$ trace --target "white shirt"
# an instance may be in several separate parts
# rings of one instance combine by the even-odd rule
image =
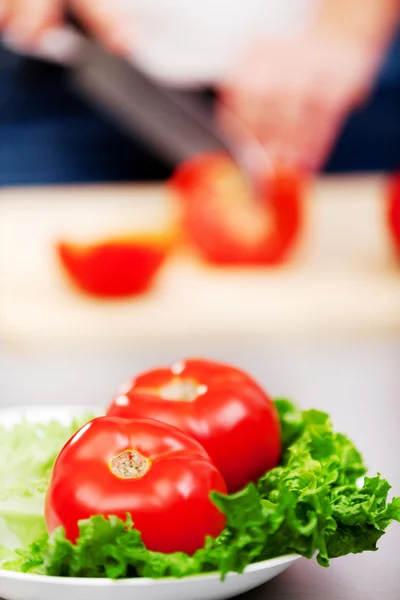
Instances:
[[[170,83],[180,85],[211,84],[225,75],[252,40],[265,36],[278,36],[297,33],[308,25],[320,0],[113,0],[122,3],[133,19],[132,24],[136,37],[133,41],[133,60],[154,76]]]

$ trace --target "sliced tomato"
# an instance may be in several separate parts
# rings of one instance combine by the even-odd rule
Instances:
[[[79,533],[78,522],[95,515],[116,516],[124,520],[129,513],[135,526],[141,533],[143,541],[148,549],[167,553],[179,551],[191,554],[204,545],[207,536],[218,537],[225,525],[225,517],[210,500],[211,491],[226,493],[225,481],[202,446],[182,432],[163,423],[146,420],[128,420],[116,418],[99,417],[91,421],[78,431],[64,447],[56,460],[47,494],[45,515],[47,528],[50,533],[60,526],[64,528],[67,538],[75,543]]]
[[[100,241],[92,244],[77,244],[66,241],[60,242],[57,246],[57,253],[61,264],[72,282],[82,291],[93,296],[109,298],[129,296],[145,292],[151,285],[157,273],[167,257],[171,244],[171,237],[142,237],[127,239],[113,239]]]
[[[168,367],[155,369],[137,376],[130,382],[121,388],[108,410],[108,415],[128,418],[149,418],[159,420],[179,428],[202,444],[222,474],[230,492],[236,492],[248,483],[256,480],[279,463],[281,448],[279,419],[274,404],[260,385],[246,373],[232,366],[204,359],[193,359],[180,362]]]
[[[391,177],[388,184],[388,208],[387,217],[389,230],[398,256],[400,259],[400,173]]]
[[[275,174],[260,183],[260,194],[258,198],[254,198],[235,164],[224,155],[211,154],[197,157],[182,164],[177,170],[169,182],[170,188],[179,201],[181,209],[183,227],[186,233],[188,241],[194,245],[202,257],[212,263],[223,265],[275,265],[285,260],[293,249],[300,233],[303,220],[303,192],[304,182],[299,174],[282,168],[277,168]]]

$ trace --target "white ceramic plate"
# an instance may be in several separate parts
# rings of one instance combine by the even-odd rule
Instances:
[[[103,579],[65,578],[23,574],[0,570],[0,598],[7,600],[88,600],[92,598],[96,600],[185,600],[216,600],[230,598],[257,587],[275,577],[300,557],[293,554],[249,565],[243,574],[229,574],[224,582],[221,581],[218,573],[209,574],[179,579],[167,578],[155,580],[143,578],[114,581]],[[90,407],[73,407],[69,406],[53,407],[33,407],[29,406],[0,410],[0,425],[10,427],[24,419],[34,422],[46,422],[55,419],[67,424],[77,414],[101,414],[101,409]]]

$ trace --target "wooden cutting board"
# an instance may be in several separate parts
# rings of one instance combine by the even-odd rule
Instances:
[[[310,191],[308,202],[309,216],[304,238],[290,264],[278,269],[213,269],[189,257],[176,257],[167,264],[152,292],[138,299],[119,302],[94,302],[79,295],[66,284],[55,261],[53,243],[59,236],[68,235],[87,237],[139,229],[156,222],[163,226],[170,219],[169,204],[164,188],[160,186],[67,187],[4,190],[0,192],[0,335],[5,343],[24,348],[38,346],[160,343],[175,338],[209,339],[259,336],[271,340],[285,336],[358,335],[400,334],[400,268],[394,264],[384,220],[384,182],[378,177],[368,178],[328,178],[319,180]]]

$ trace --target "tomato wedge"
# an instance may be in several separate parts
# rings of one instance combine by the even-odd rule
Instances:
[[[190,359],[163,368],[155,369],[139,375],[122,387],[109,408],[108,415],[129,418],[151,418],[170,424],[180,429],[200,442],[214,461],[225,480],[229,491],[234,493],[251,481],[255,481],[267,471],[278,465],[281,449],[279,420],[274,404],[262,388],[246,373],[234,367],[216,362],[202,359]]]
[[[255,200],[236,166],[226,155],[210,154],[196,157],[182,164],[177,170],[169,182],[170,189],[179,202],[181,209],[181,220],[188,240],[205,260],[218,265],[275,265],[287,260],[299,236],[303,221],[303,207],[304,183],[300,174],[278,167],[273,177],[266,178],[260,185],[260,197]]]
[[[105,240],[90,244],[79,244],[63,241],[57,245],[57,253],[60,263],[72,282],[82,291],[89,295],[106,298],[114,298],[134,295],[142,293],[149,289],[160,268],[165,261],[171,246],[171,238],[167,236],[143,237]]]
[[[182,432],[163,423],[147,420],[128,420],[116,418],[99,417],[91,421],[78,431],[64,447],[56,460],[47,496],[45,513],[47,528],[50,533],[60,526],[64,527],[67,538],[74,542],[78,536],[78,522],[95,515],[116,516],[125,519],[127,513],[131,514],[135,526],[141,533],[143,541],[150,550],[168,553],[178,551],[191,554],[204,545],[206,536],[217,537],[225,526],[225,517],[211,501],[210,494],[213,490],[226,493],[225,481],[202,446]]]
[[[400,172],[399,174],[394,175],[389,179],[388,188],[388,202],[387,219],[389,230],[398,258],[400,259]]]

